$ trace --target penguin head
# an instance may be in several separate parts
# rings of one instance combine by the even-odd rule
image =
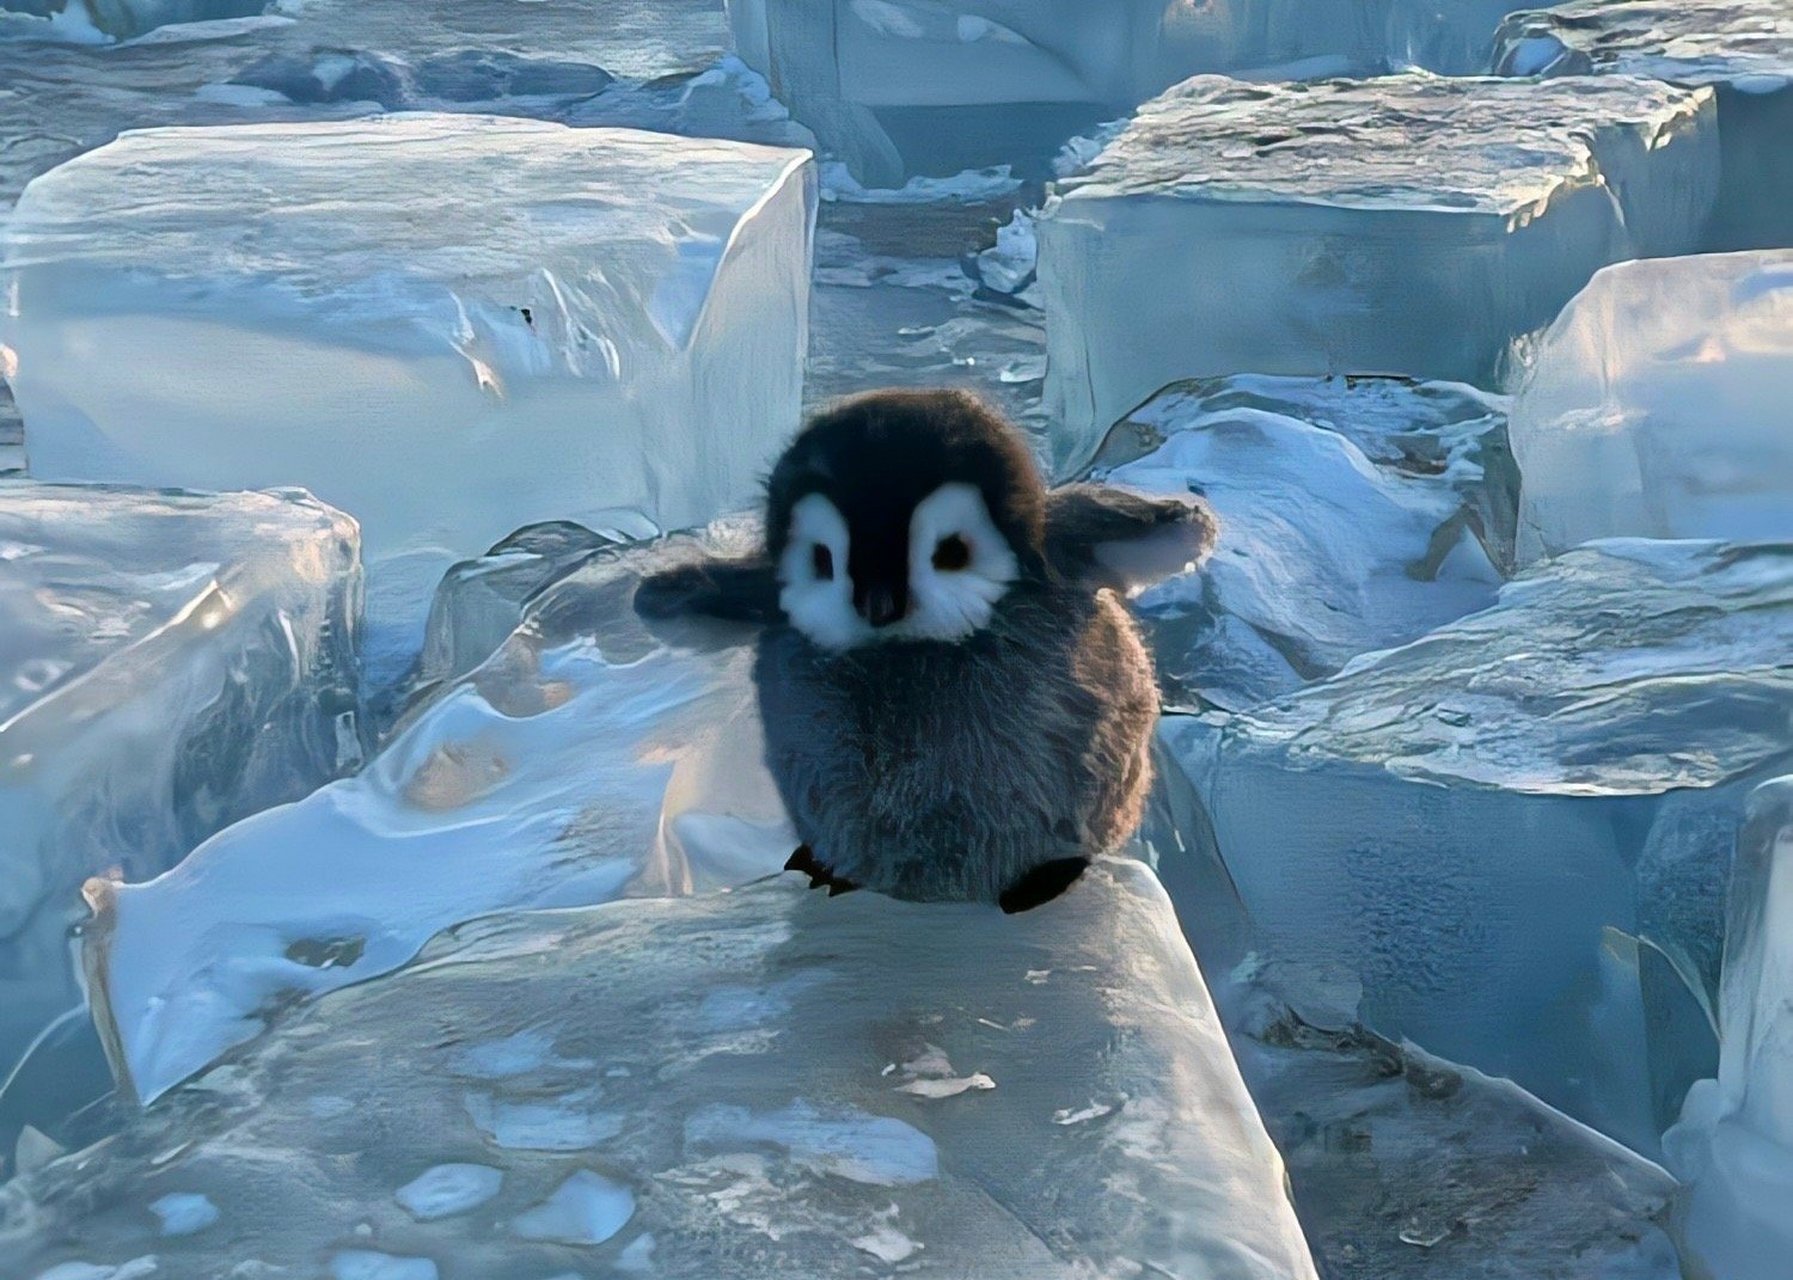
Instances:
[[[970,394],[948,391],[882,391],[848,400],[814,417],[777,463],[768,484],[767,537],[783,612],[794,627],[823,648],[841,650],[886,641],[960,642],[988,626],[1001,599],[1019,582],[1044,576],[1044,487],[1028,449],[1015,429]]]

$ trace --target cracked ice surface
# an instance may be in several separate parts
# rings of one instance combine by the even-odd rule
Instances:
[[[1685,257],[1620,264],[1599,272],[1541,338],[1529,379],[1514,403],[1511,442],[1522,473],[1519,549],[1523,559],[1557,553],[1589,539],[1622,535],[1666,538],[1793,539],[1793,434],[1787,430],[1788,405],[1793,402],[1793,249]]]
[[[143,880],[163,872],[213,831],[261,809],[292,800],[359,761],[354,651],[361,595],[355,524],[301,491],[207,495],[60,486],[0,480],[0,831],[5,832],[6,872],[0,879],[0,1077],[49,1018],[81,1003],[66,941],[85,878],[116,868],[126,879]]]
[[[1415,640],[1427,630],[1491,604],[1512,555],[1514,495],[1504,436],[1506,401],[1463,385],[1380,379],[1319,379],[1242,376],[1174,384],[1117,424],[1095,461],[1098,479],[1153,492],[1199,491],[1220,517],[1222,532],[1216,554],[1199,572],[1182,575],[1146,591],[1136,602],[1152,636],[1160,675],[1172,702],[1244,709],[1336,671],[1359,654]]]
[[[1217,77],[1195,77],[1154,99],[1081,171],[1062,180],[1037,220],[1039,287],[1047,317],[1046,409],[1059,422],[1053,460],[1061,475],[1078,469],[1114,422],[1173,379],[1249,372],[1299,375],[1396,374],[1495,385],[1515,340],[1543,326],[1598,268],[1623,258],[1693,250],[1715,194],[1719,159],[1710,93],[1620,77],[1535,83],[1409,75],[1370,80],[1253,86]]]
[[[0,1247],[29,1274],[74,1258],[98,1264],[154,1251],[164,1272],[195,1275],[245,1260],[304,1269],[333,1248],[434,1263],[477,1278],[555,1273],[566,1255],[552,1241],[579,1241],[587,1265],[607,1270],[650,1257],[652,1274],[670,1277],[844,1275],[877,1260],[919,1276],[1073,1277],[1131,1268],[1265,1280],[1315,1275],[1270,1146],[1164,892],[1140,863],[1104,861],[1058,902],[1021,917],[974,905],[907,904],[868,893],[829,899],[805,892],[792,876],[723,894],[486,919],[444,934],[406,971],[296,1009],[240,1059],[177,1090],[131,1122],[98,1159],[61,1161],[0,1191]],[[469,1089],[507,1102],[615,1115],[619,1127],[577,1151],[539,1151],[494,1143],[463,1105]],[[454,1164],[501,1171],[495,1195],[422,1223],[402,1203],[427,1172]],[[174,1192],[203,1195],[219,1209],[219,1228],[151,1242],[145,1203]],[[978,1075],[994,1086],[936,1097],[901,1088],[908,1079]],[[517,1075],[466,1077],[468,1055],[492,1044]]]
[[[1730,890],[1723,976],[1719,1002],[1721,1052],[1717,1079],[1703,1080],[1690,1090],[1680,1124],[1663,1139],[1673,1168],[1686,1184],[1678,1227],[1693,1258],[1723,1280],[1767,1280],[1784,1274],[1793,1239],[1785,1211],[1793,1192],[1793,880],[1793,776],[1767,783],[1750,796]]]
[[[1785,731],[1793,706],[1793,549],[1617,539],[1568,553],[1503,588],[1498,604],[1388,652],[1364,656],[1330,679],[1242,715],[1169,718],[1161,731],[1211,817],[1217,846],[1270,950],[1298,961],[1341,964],[1363,982],[1366,1023],[1527,1087],[1544,1099],[1647,1152],[1668,1120],[1652,1080],[1635,969],[1627,975],[1609,953],[1608,927],[1650,937],[1707,982],[1715,975],[1722,891],[1738,798],[1755,781],[1785,770],[1793,754]]]
[[[1502,75],[1633,75],[1716,90],[1723,168],[1719,202],[1703,248],[1728,249],[1793,245],[1793,156],[1785,142],[1793,132],[1793,13],[1782,0],[1573,0],[1558,6],[1512,13],[1502,23],[1496,37],[1495,70]]]
[[[806,151],[483,116],[410,114],[365,121],[136,132],[34,180],[0,233],[0,261],[13,292],[8,332],[33,473],[48,478],[176,484],[213,489],[300,482],[359,519],[367,565],[371,684],[386,688],[417,649],[432,589],[445,568],[533,519],[573,518],[638,534],[698,524],[742,501],[799,416],[816,182]]]
[[[526,623],[489,661],[414,712],[361,774],[217,834],[166,876],[102,894],[88,944],[99,977],[94,997],[113,1060],[137,1095],[150,1100],[260,1031],[271,1011],[291,1002],[386,973],[410,960],[435,931],[504,908],[567,906],[737,884],[778,869],[796,843],[763,768],[744,649],[668,648],[641,627],[628,603],[640,571],[679,552],[677,544],[612,553],[567,576],[533,602]],[[480,1095],[474,1105],[490,1132],[550,1141],[571,1122],[554,1110],[508,1108]],[[473,1074],[503,1073],[501,1055]],[[527,1044],[510,1047],[527,1064]]]

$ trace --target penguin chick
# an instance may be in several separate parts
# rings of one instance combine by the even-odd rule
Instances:
[[[1152,663],[1119,594],[1186,567],[1208,553],[1215,529],[1209,510],[1195,499],[1149,498],[1089,484],[1047,491],[1018,432],[964,392],[883,391],[850,399],[812,419],[777,462],[767,485],[763,554],[746,560],[711,560],[666,570],[643,581],[635,604],[649,619],[694,614],[760,624],[754,676],[765,729],[767,764],[803,843],[789,864],[835,892],[862,886],[907,899],[992,901],[1014,911],[1057,896],[1093,857],[1121,847],[1137,826],[1150,782],[1149,742],[1159,707]]]

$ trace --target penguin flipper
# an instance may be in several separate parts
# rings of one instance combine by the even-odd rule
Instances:
[[[698,617],[763,626],[777,622],[782,617],[777,579],[770,561],[760,557],[741,559],[713,557],[672,566],[644,577],[634,596],[634,608],[643,618],[654,621]]]
[[[1212,551],[1218,526],[1209,504],[1194,495],[1147,495],[1112,486],[1078,483],[1055,489],[1046,496],[1046,557],[1063,576],[1122,591],[1138,589],[1197,565]]]

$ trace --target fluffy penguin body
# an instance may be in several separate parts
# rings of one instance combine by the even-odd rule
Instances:
[[[769,482],[763,556],[680,566],[644,581],[636,605],[647,617],[703,613],[760,625],[754,674],[765,730],[767,764],[804,845],[791,864],[837,892],[860,886],[911,899],[993,901],[1017,911],[1056,895],[1093,856],[1119,849],[1137,828],[1151,779],[1149,745],[1159,705],[1152,663],[1119,593],[1201,559],[1213,540],[1213,521],[1201,503],[1078,484],[1047,493],[1019,434],[973,397],[953,392],[880,392],[848,401],[814,419],[777,463]]]

